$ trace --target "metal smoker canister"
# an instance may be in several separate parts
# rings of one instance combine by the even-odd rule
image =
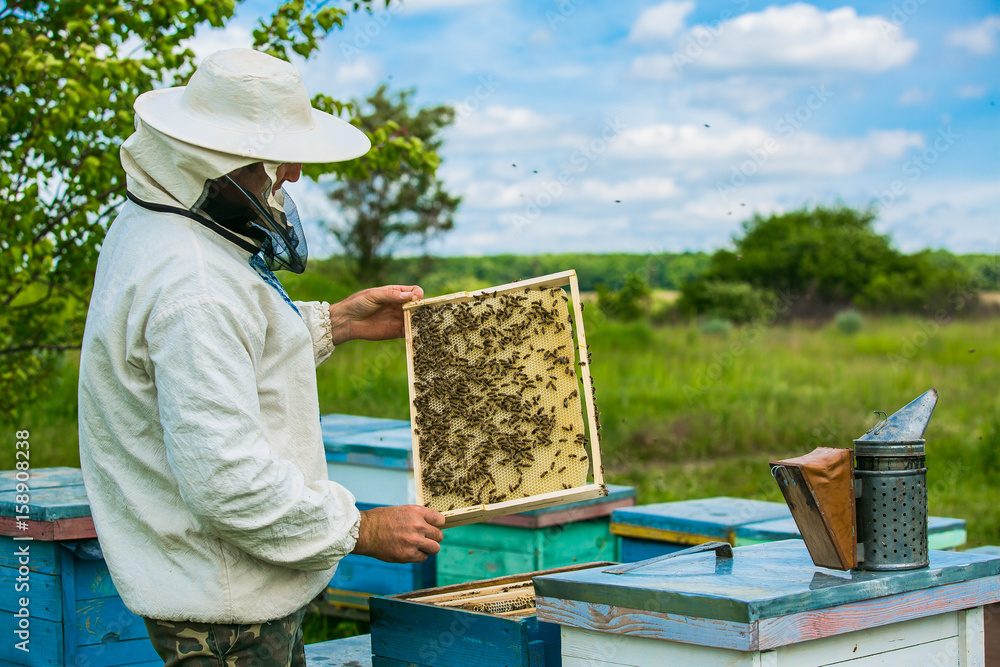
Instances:
[[[855,477],[859,495],[856,504],[859,551],[858,569],[884,571],[915,569],[928,566],[927,493],[924,434],[938,399],[937,390],[931,389],[888,418],[884,418],[863,436],[855,441]]]

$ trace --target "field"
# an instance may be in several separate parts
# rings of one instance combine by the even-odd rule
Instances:
[[[610,482],[636,485],[641,503],[720,495],[780,500],[780,494],[769,474],[768,460],[807,453],[819,445],[848,447],[874,423],[873,410],[895,411],[930,387],[937,387],[941,398],[927,433],[930,512],[967,519],[970,545],[1000,544],[1000,423],[1000,317],[942,323],[913,317],[866,319],[859,333],[848,336],[832,325],[757,325],[713,334],[695,324],[661,326],[604,321],[589,307],[587,328],[601,418],[606,471]],[[404,345],[399,341],[380,343],[353,342],[343,345],[318,372],[322,411],[408,419]],[[32,431],[32,467],[78,465],[75,407],[76,371],[73,357],[68,355],[44,402],[17,424],[3,425],[7,432],[26,427]],[[13,468],[12,448],[0,448],[0,468]]]

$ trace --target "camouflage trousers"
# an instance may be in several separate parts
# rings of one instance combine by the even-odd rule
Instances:
[[[302,622],[306,611],[304,607],[288,616],[264,623],[250,624],[215,624],[167,621],[144,618],[150,640],[167,667],[302,667],[306,666],[302,630]]]

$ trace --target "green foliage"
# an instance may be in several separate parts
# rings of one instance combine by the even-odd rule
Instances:
[[[995,388],[1000,369],[1000,317],[954,322],[938,327],[926,341],[927,317],[903,316],[868,318],[863,330],[848,338],[832,327],[818,328],[797,324],[735,330],[727,337],[702,335],[694,324],[659,327],[608,320],[595,327],[596,308],[584,311],[603,430],[603,460],[609,482],[637,484],[640,504],[721,495],[782,500],[766,462],[804,454],[818,446],[847,447],[871,426],[872,409],[895,410],[933,385],[942,396],[927,433],[929,502],[932,515],[967,518],[970,546],[1000,542],[1000,504],[988,501],[1000,494],[1000,405]],[[341,347],[317,370],[321,411],[406,419],[410,415],[403,341],[372,343],[355,341]],[[32,468],[78,464],[75,418],[68,408],[76,380],[71,358],[48,394],[24,419],[12,424],[0,420],[0,433],[22,428],[32,429]],[[13,467],[13,447],[0,447],[0,470]],[[306,296],[291,290],[293,299]]]
[[[852,335],[860,331],[863,325],[863,319],[860,313],[852,308],[848,310],[840,311],[835,317],[835,327],[842,333],[848,335]]]
[[[651,292],[649,285],[643,278],[633,272],[626,276],[623,286],[618,290],[612,290],[602,283],[597,285],[598,301],[598,307],[605,316],[626,321],[634,321],[642,317],[648,308]]]
[[[745,283],[754,287],[771,290],[792,304],[793,315],[828,314],[850,305],[887,312],[912,312],[947,308],[949,297],[968,284],[968,275],[961,263],[945,251],[928,251],[906,256],[891,247],[889,238],[874,231],[875,211],[823,206],[763,217],[758,214],[743,224],[742,234],[734,238],[735,250],[721,250],[713,254],[708,270],[696,282]],[[699,312],[711,312],[715,302],[701,298],[697,287],[685,290],[684,306]]]
[[[99,248],[109,223],[122,200],[125,186],[118,150],[123,139],[133,131],[133,103],[138,94],[157,86],[182,84],[193,71],[193,52],[180,46],[200,26],[221,27],[235,13],[235,0],[97,0],[86,4],[64,0],[42,1],[7,3],[0,9],[0,192],[4,231],[0,238],[0,413],[11,415],[32,401],[63,350],[79,347]],[[283,4],[253,32],[257,46],[283,58],[292,53],[308,58],[328,32],[340,26],[348,11],[325,1],[291,0]],[[391,160],[426,160],[426,151],[404,140],[385,150]],[[370,8],[372,0],[351,3],[354,10]],[[377,161],[381,146],[370,159]]]
[[[650,288],[673,290],[700,275],[708,266],[708,255],[704,253],[658,254],[653,255],[615,254],[581,254],[537,255],[537,256],[503,255],[479,257],[398,257],[392,260],[390,272],[393,282],[409,284],[421,284],[429,296],[508,283],[517,280],[572,269],[576,270],[581,290],[596,291],[598,284],[620,285],[626,276],[634,274],[649,284]],[[332,257],[322,263],[344,263],[342,257]]]
[[[774,293],[767,289],[753,286],[746,282],[734,282],[699,280],[683,285],[677,307],[680,312],[689,314],[698,313],[739,323],[743,323],[764,317],[773,306],[776,300]]]
[[[700,333],[711,336],[713,335],[727,337],[732,333],[733,325],[730,320],[715,316],[710,316],[700,322],[699,327]]]
[[[462,199],[449,195],[435,175],[439,160],[437,152],[442,142],[439,132],[454,121],[454,110],[447,106],[423,108],[413,113],[410,108],[411,90],[388,95],[386,85],[382,85],[363,102],[353,102],[355,124],[368,133],[374,145],[381,149],[350,163],[350,173],[342,171],[338,180],[326,182],[328,197],[341,208],[344,218],[342,224],[329,221],[325,224],[354,263],[355,275],[363,282],[380,281],[392,252],[406,238],[416,236],[424,241],[453,227],[453,215]]]

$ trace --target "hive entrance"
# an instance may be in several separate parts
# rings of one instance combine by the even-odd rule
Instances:
[[[586,487],[593,462],[588,446],[592,428],[584,422],[582,400],[589,389],[577,369],[577,342],[573,333],[581,324],[571,316],[569,296],[560,286],[534,284],[470,295],[465,293],[414,305],[407,311],[411,380],[411,406],[421,503],[442,512],[485,506]],[[586,357],[585,344],[580,340],[580,349]]]

